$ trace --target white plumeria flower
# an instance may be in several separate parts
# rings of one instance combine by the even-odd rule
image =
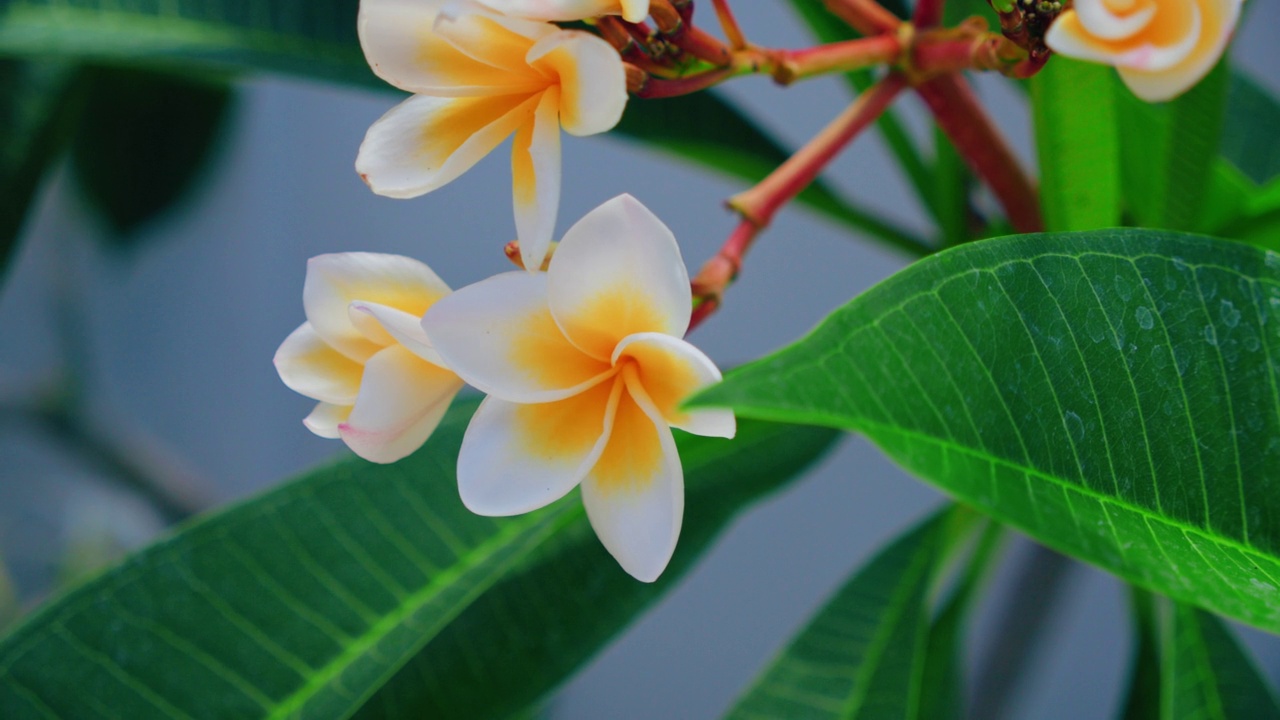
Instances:
[[[508,272],[459,290],[435,304],[422,320],[425,330],[441,356],[464,380],[488,394],[466,431],[458,463],[459,490],[464,504],[479,515],[504,516],[528,512],[555,501],[581,483],[583,500],[590,522],[604,545],[628,573],[645,582],[654,581],[666,567],[676,544],[683,516],[683,473],[670,427],[701,435],[732,438],[736,428],[731,410],[681,410],[680,403],[691,393],[720,379],[719,370],[703,353],[682,339],[690,321],[691,295],[689,279],[674,237],[661,221],[630,195],[621,195],[593,210],[564,235],[545,273]]]
[[[548,23],[512,18],[469,1],[445,3],[441,0],[362,0],[358,22],[360,40],[368,63],[383,80],[414,95],[384,115],[369,129],[356,161],[356,169],[377,194],[401,198],[418,196],[449,183],[512,134],[513,204],[524,266],[534,271],[541,266],[554,233],[561,181],[560,129],[578,137],[608,131],[619,121],[627,100],[625,72],[619,54],[609,43],[587,32],[561,29]]]
[[[320,402],[303,423],[315,434],[328,438],[341,438],[359,457],[385,464],[404,458],[423,444],[437,425],[463,383],[432,348],[419,320],[425,312],[451,290],[427,265],[409,258],[395,255],[357,252],[316,256],[308,262],[303,296],[306,321],[286,338],[273,359],[283,383],[295,391]]]
[[[649,14],[649,0],[478,0],[485,5],[508,16],[545,21],[573,21],[608,15],[621,15],[625,21],[636,23],[643,21]]]
[[[1114,65],[1126,85],[1139,97],[1150,102],[1167,101],[1193,86],[1209,72],[1223,53],[1239,17],[1242,0],[1075,0],[1073,8],[1063,12],[1050,27],[1045,37],[1046,44],[1060,55]]]

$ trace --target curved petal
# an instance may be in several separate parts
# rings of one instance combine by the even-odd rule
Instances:
[[[507,16],[536,20],[556,22],[582,20],[609,14],[618,14],[621,10],[619,0],[479,0],[485,5]],[[625,18],[631,22],[639,22],[643,17],[637,19]],[[646,15],[648,0],[644,0]]]
[[[375,193],[394,198],[416,197],[442,186],[461,175],[510,135],[532,115],[536,107],[537,96],[515,94],[487,97],[462,97],[450,98],[416,95],[396,106],[371,126],[360,148],[356,162],[356,170]]]
[[[636,385],[627,387],[633,395],[647,397],[663,420],[670,425],[697,435],[731,438],[736,434],[736,422],[732,410],[712,409],[682,410],[680,404],[698,390],[720,381],[722,377],[720,371],[706,355],[686,341],[659,333],[639,333],[624,339],[615,350],[613,361],[615,365],[634,360]]]
[[[553,86],[544,92],[533,119],[518,130],[512,148],[513,203],[522,261],[526,269],[537,271],[542,265],[552,241],[559,206],[561,183],[561,155],[559,125],[557,117],[560,91]]]
[[[1202,36],[1204,18],[1196,0],[1166,0],[1140,33],[1117,40],[1109,40],[1094,35],[1085,26],[1078,12],[1069,10],[1058,17],[1045,35],[1046,44],[1056,52],[1065,56],[1149,72],[1157,72],[1173,67],[1182,62],[1192,53]]]
[[[352,321],[349,307],[355,301],[376,303],[420,317],[436,300],[450,292],[448,286],[424,263],[404,256],[362,252],[317,255],[309,260],[303,292],[303,300],[306,317],[319,336],[336,350],[361,363],[382,347],[385,337],[377,334],[371,340]]]
[[[650,0],[620,0],[622,18],[628,22],[637,23],[641,22],[649,15],[649,10]]]
[[[616,344],[628,335],[643,332],[658,332],[682,338],[688,326],[691,310],[691,294],[687,272],[675,239],[668,228],[635,198],[625,194],[608,201],[586,215],[566,233],[557,248],[548,271],[548,299],[553,317],[572,343],[594,357],[604,360],[611,358]]]
[[[582,484],[582,498],[590,523],[603,544],[627,573],[644,582],[654,582],[666,567],[674,550],[681,529],[684,497],[682,468],[671,431],[652,408],[643,408],[640,399],[625,391],[618,405],[606,448]]]
[[[1135,95],[1149,102],[1160,102],[1170,100],[1191,88],[1212,70],[1225,50],[1239,17],[1241,6],[1240,0],[1199,0],[1203,24],[1196,44],[1180,63],[1159,72],[1145,72],[1139,69],[1120,67],[1119,72],[1121,78]]]
[[[1141,30],[1151,21],[1158,9],[1155,1],[1149,0],[1141,7],[1132,8],[1124,14],[1116,12],[1106,0],[1078,0],[1072,5],[1082,25],[1092,36],[1105,40],[1119,40],[1133,35]]]
[[[352,409],[352,405],[337,405],[321,402],[313,410],[303,421],[304,425],[312,432],[321,437],[329,439],[340,439],[339,425],[347,421]]]
[[[444,361],[434,349],[421,325],[421,316],[411,314],[383,304],[361,301],[356,301],[351,304],[350,309],[352,322],[366,337],[375,338],[383,346],[398,343],[426,361],[444,367]]]
[[[618,52],[607,42],[592,34],[576,30],[565,30],[544,38],[529,50],[527,61],[534,67],[558,79],[561,92],[559,119],[561,125],[570,135],[582,136],[604,132],[614,127],[621,118],[628,98],[624,68]]]
[[[392,85],[411,92],[442,96],[470,96],[506,94],[516,92],[533,92],[546,84],[546,80],[527,67],[518,73],[480,61],[454,47],[434,29],[443,2],[436,0],[364,0],[360,4],[358,23],[359,38],[367,61],[377,75]],[[526,41],[525,50],[532,41]]]
[[[551,403],[531,404],[510,403],[491,396],[483,401],[467,428],[458,459],[459,491],[464,505],[477,514],[489,516],[508,516],[528,512],[547,505],[563,496],[575,487],[595,463],[604,447],[612,417],[610,404],[616,405],[622,390],[621,379],[599,384],[571,397]]]
[[[339,425],[340,436],[357,455],[372,462],[392,463],[410,454],[423,444],[438,424],[463,382],[455,374],[423,360],[399,345],[393,345],[378,352],[366,364],[359,394],[347,420]]]
[[[477,2],[456,2],[445,7],[437,18],[434,28],[439,37],[463,54],[485,65],[501,69],[513,76],[539,83],[538,90],[547,86],[548,78],[530,66],[525,57],[531,47],[539,40],[558,31],[557,26],[501,14]]]
[[[486,393],[510,402],[533,403],[560,400],[577,394],[614,373],[609,362],[591,358],[569,343],[552,318],[546,300],[547,274],[515,271],[498,275],[456,291],[435,304],[423,318],[423,326],[433,346],[448,366],[468,383]]]
[[[361,364],[336,351],[320,337],[310,323],[304,323],[289,335],[277,350],[273,362],[281,379],[287,387],[305,396],[328,403],[349,404],[353,402],[359,389],[363,368]]]

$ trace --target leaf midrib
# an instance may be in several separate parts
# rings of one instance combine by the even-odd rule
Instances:
[[[1204,529],[1173,517],[1157,514],[1148,509],[1121,498],[1103,494],[1082,484],[1076,484],[1040,470],[1007,459],[981,452],[967,446],[928,433],[861,418],[854,420],[834,414],[804,410],[734,404],[734,411],[742,416],[777,422],[818,424],[861,433],[874,439],[880,431],[932,443],[942,448],[1024,473],[1034,478],[1046,481],[1064,490],[1069,490],[1104,504],[1134,513],[1148,522],[1154,521],[1167,527],[1198,536],[1212,543],[1233,548],[1254,561],[1274,562],[1275,558],[1265,550],[1228,536],[1213,534]],[[994,509],[990,509],[992,514],[1002,514]],[[1012,522],[1012,518],[1004,517],[1004,520]]]
[[[538,514],[527,515],[514,522],[505,523],[502,530],[471,550],[435,577],[425,586],[409,595],[365,632],[355,637],[346,649],[314,672],[305,684],[279,702],[267,717],[273,720],[288,717],[330,684],[341,672],[366,655],[367,650],[403,624],[404,620],[428,604],[451,586],[458,577],[480,566],[515,538],[541,524],[545,526],[536,535],[544,537],[560,529],[573,519],[575,514],[567,511],[574,506],[562,505],[549,518]],[[495,570],[494,575],[517,561],[519,557],[514,557]],[[398,665],[387,669],[387,675],[399,669]],[[474,596],[478,588],[474,586],[468,596]],[[431,637],[421,637],[421,644],[425,644]],[[530,546],[536,546],[537,542],[531,537]],[[352,710],[360,705],[354,702]]]

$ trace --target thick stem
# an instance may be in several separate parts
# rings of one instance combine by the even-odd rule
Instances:
[[[912,66],[915,72],[923,78],[966,70],[996,71],[1011,77],[1027,78],[1039,71],[1045,59],[1032,59],[1028,52],[1003,35],[983,31],[968,37],[934,39],[927,34],[920,36],[913,47]]]
[[[902,21],[874,0],[824,0],[824,4],[830,12],[844,21],[864,36],[870,36],[895,33]]]
[[[933,114],[939,126],[946,134],[974,172],[988,184],[1003,207],[1013,227],[1020,233],[1039,232],[1044,227],[1036,188],[1007,143],[983,108],[962,76],[952,73],[933,78],[915,88]]]
[[[744,257],[760,231],[768,226],[777,210],[808,186],[835,156],[878,117],[906,86],[906,79],[898,73],[893,73],[871,87],[807,144],[753,188],[730,199],[729,203],[743,218],[716,255],[705,264],[690,283],[696,305],[690,324],[691,331],[719,307],[723,293],[739,273]]]
[[[897,63],[902,51],[901,41],[894,35],[881,35],[871,37],[827,44],[801,50],[783,51],[780,55],[780,72],[774,75],[779,81],[785,83],[817,75],[834,72],[848,72],[883,65],[891,65]]]
[[[906,79],[899,73],[891,73],[862,94],[842,113],[808,143],[754,187],[731,198],[728,204],[760,227],[768,225],[777,210],[812,182],[833,157],[879,116],[906,85]]]
[[[712,0],[720,25],[733,50],[741,50],[747,47],[746,39],[733,13],[726,0]]]
[[[676,79],[667,79],[649,78],[634,89],[630,87],[631,78],[629,74],[629,89],[635,97],[650,99],[667,98],[690,94],[711,87],[739,74],[735,69],[730,67]]]
[[[944,0],[917,0],[911,23],[918,29],[933,27],[941,23],[943,16]]]

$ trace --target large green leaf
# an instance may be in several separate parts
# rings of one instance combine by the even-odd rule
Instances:
[[[928,633],[928,596],[940,552],[948,535],[945,528],[952,517],[948,509],[932,517],[879,553],[838,591],[747,690],[726,717],[741,720],[761,718],[868,720],[872,718],[913,718],[920,703]]]
[[[1253,79],[1238,71],[1232,73],[1229,83],[1226,115],[1221,142],[1221,154],[1256,183],[1265,184],[1280,175],[1280,133],[1275,132],[1280,125],[1280,102]]]
[[[798,344],[732,372],[700,398],[699,404],[734,406],[741,415],[826,424],[863,432],[907,469],[1062,552],[1084,559],[1149,588],[1280,633],[1280,312],[1280,255],[1229,242],[1157,231],[1119,230],[1055,235],[1034,235],[971,243],[916,263],[840,309]]]
[[[0,717],[18,719],[32,717],[349,717],[448,625],[511,570],[538,557],[538,545],[559,530],[580,534],[587,523],[579,501],[571,497],[542,511],[510,519],[482,518],[466,511],[456,495],[454,461],[473,402],[453,409],[424,449],[401,463],[380,467],[357,460],[344,461],[198,523],[129,559],[126,563],[49,606],[0,643]],[[782,467],[799,468],[827,443],[799,428],[745,426],[745,438],[768,444],[778,437],[793,438],[795,454],[764,468],[776,480]],[[709,480],[743,445],[721,440],[685,437],[682,447],[698,468],[688,476],[692,487]],[[618,571],[608,561],[594,567],[599,578]],[[461,650],[448,656],[451,664],[467,662]],[[420,717],[412,707],[402,717]]]
[[[1220,620],[1209,614],[1187,605],[1175,604],[1165,624],[1162,671],[1163,692],[1161,717],[1165,720],[1257,720],[1265,718],[1280,718],[1280,704],[1252,661]]]
[[[1204,201],[1214,159],[1219,152],[1230,74],[1225,59],[1193,88],[1173,101],[1156,104],[1137,99],[1123,84],[1115,83],[1116,111],[1120,130],[1122,188],[1137,225],[1182,230],[1194,230]]]
[[[216,150],[234,94],[225,82],[187,80],[168,74],[132,70],[98,69],[90,75],[84,112],[87,121],[80,124],[72,155],[81,189],[114,232],[112,238],[118,246],[128,248],[136,238],[133,230],[169,209],[194,188],[204,168]]]
[[[70,124],[75,68],[69,64],[53,62],[29,62],[0,59],[0,279],[2,279],[12,256],[30,204],[49,164],[57,155]]]
[[[1047,229],[1051,231],[1089,230],[1118,226],[1121,220],[1120,147],[1115,108],[1116,81],[1114,68],[1055,56],[1031,81],[1032,108],[1041,180],[1041,202]]]
[[[688,480],[685,518],[677,551],[663,576],[654,584],[637,583],[618,568],[582,519],[564,529],[469,607],[388,683],[357,717],[364,720],[412,717],[507,718],[560,683],[637,615],[676,584],[716,536],[742,508],[782,485],[833,443],[835,431],[807,432],[800,427],[743,421],[730,451],[714,440],[683,443],[682,458]]]

